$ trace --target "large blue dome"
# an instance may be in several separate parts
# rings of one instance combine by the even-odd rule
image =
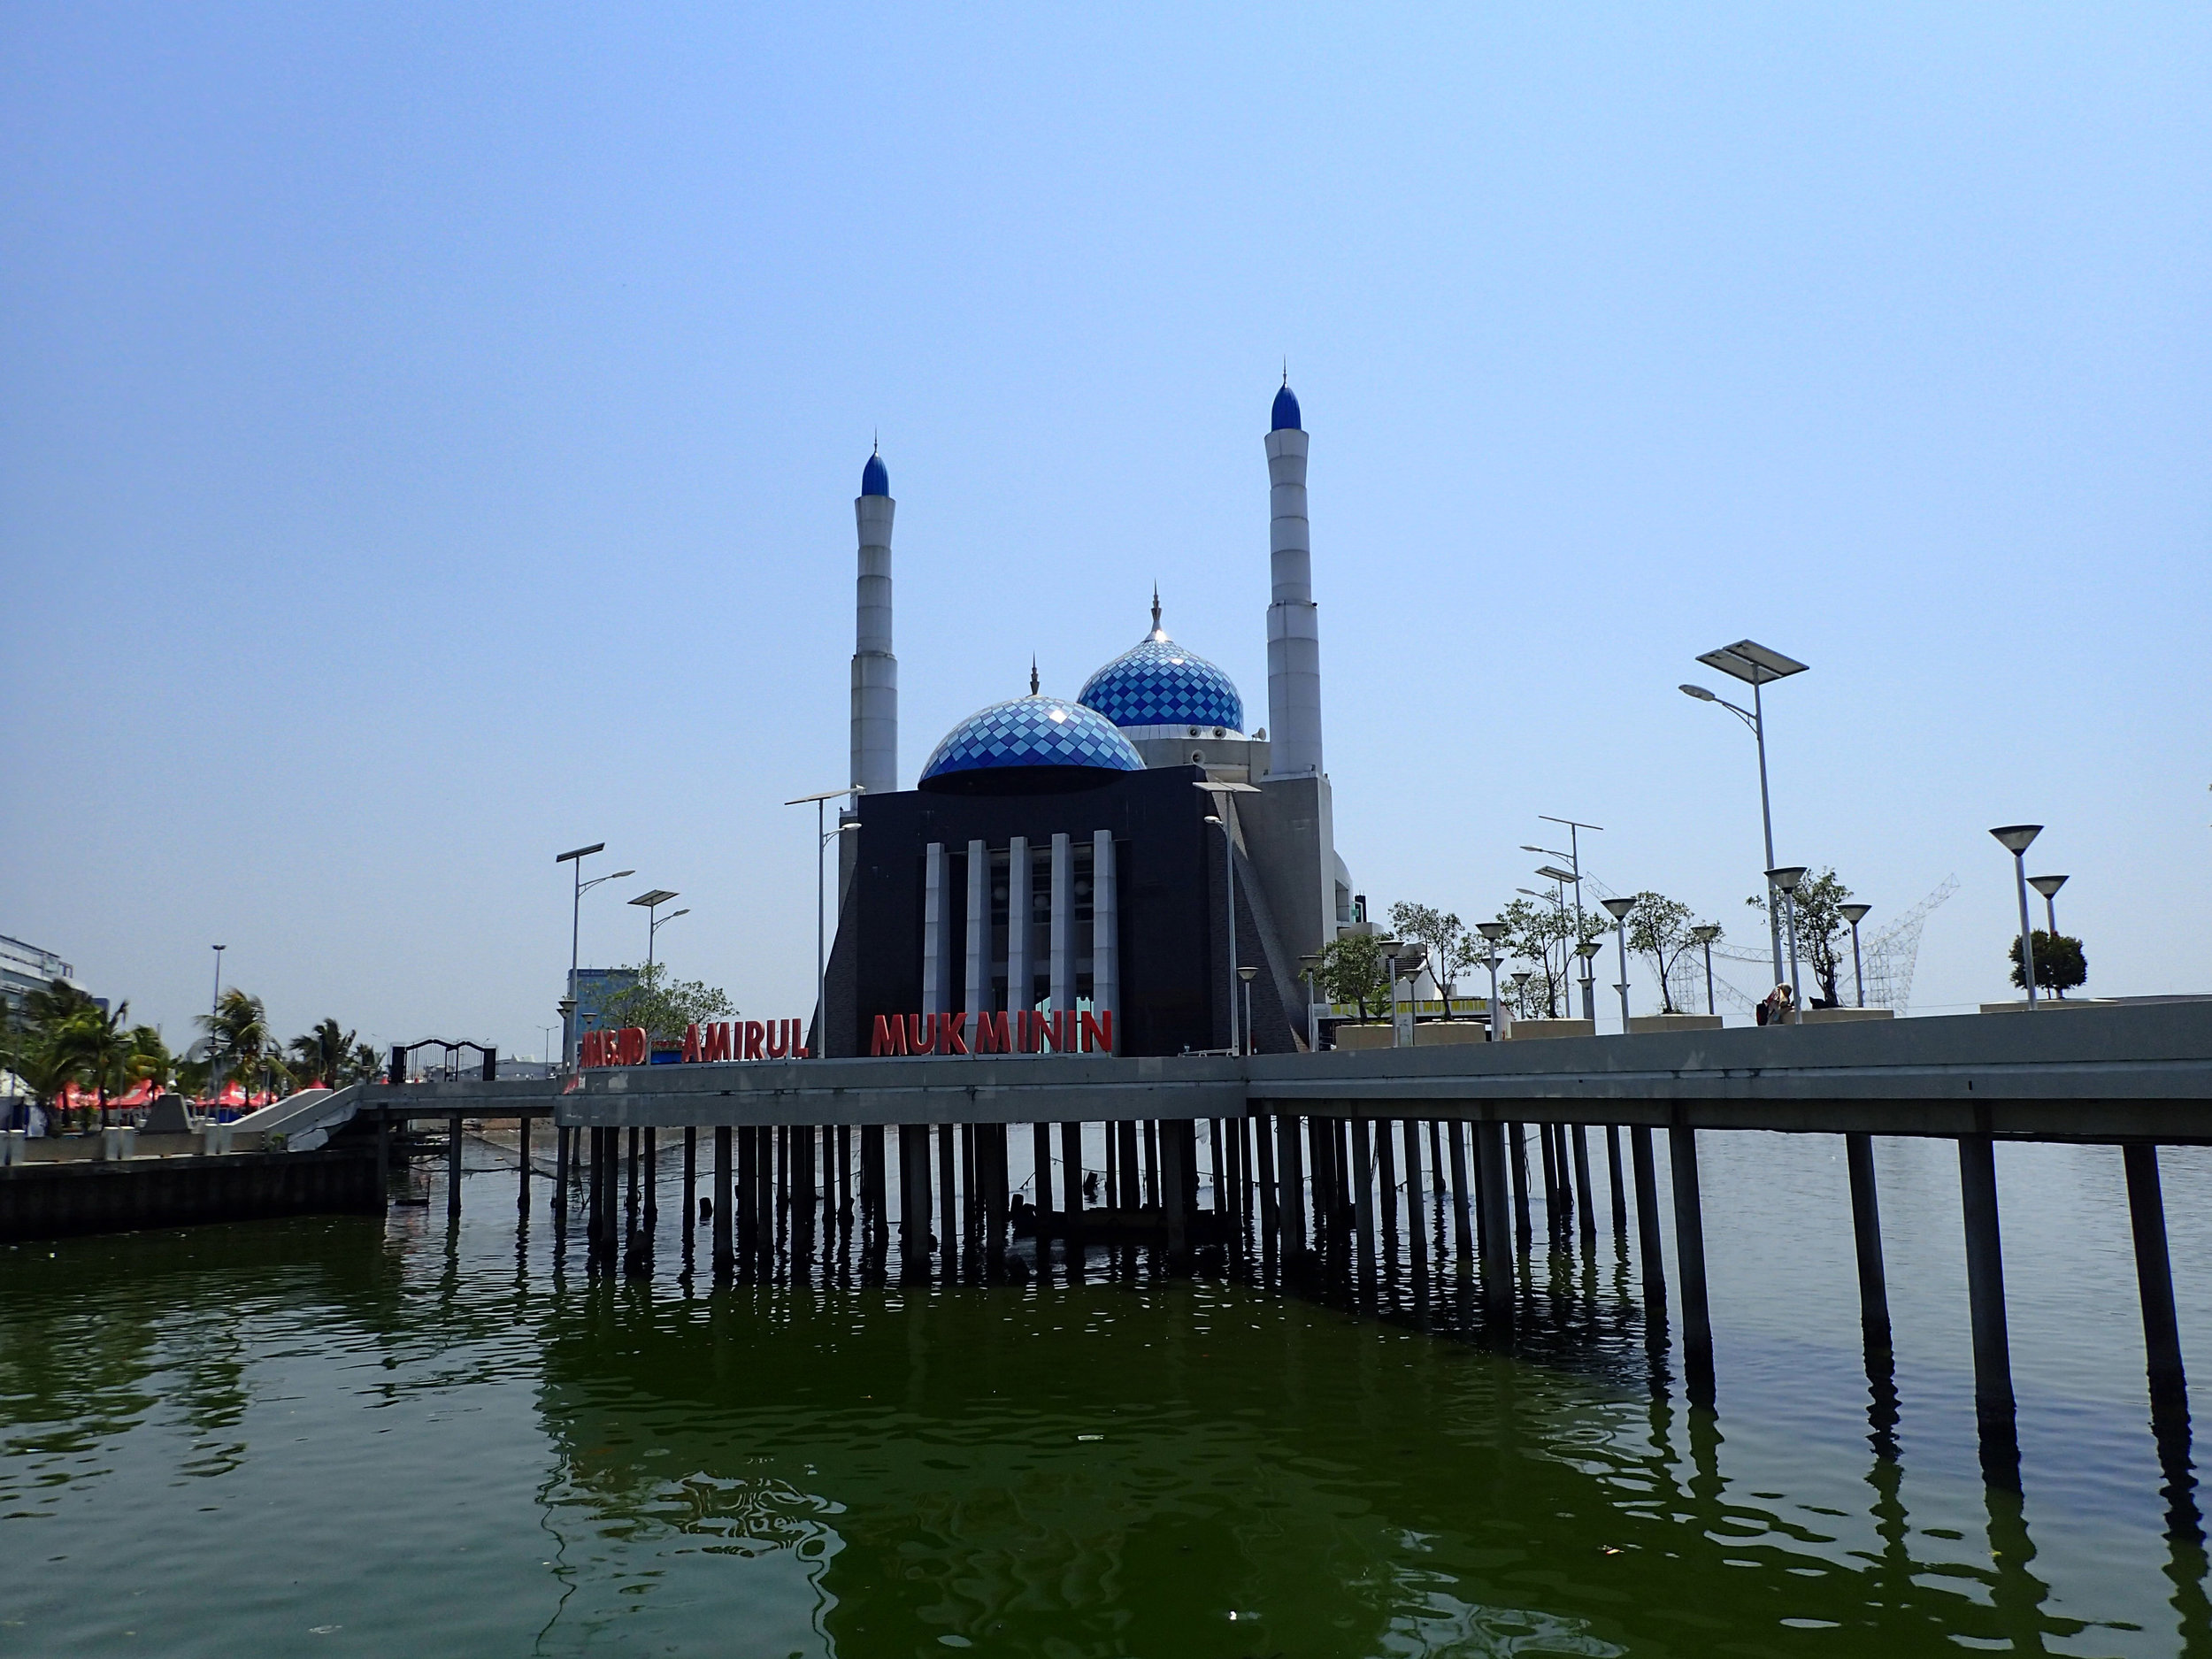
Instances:
[[[923,766],[918,787],[928,790],[1010,793],[1071,788],[1104,781],[1100,774],[1145,770],[1134,747],[1104,717],[1079,704],[1033,693],[1028,696],[991,705],[960,722],[941,741]]]
[[[1078,700],[1121,727],[1195,726],[1240,731],[1244,716],[1240,697],[1230,677],[1214,664],[1171,640],[1160,626],[1156,601],[1153,629],[1137,646],[1097,671],[1083,687]]]

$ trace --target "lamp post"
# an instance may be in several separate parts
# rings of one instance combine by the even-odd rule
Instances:
[[[1863,903],[1848,903],[1839,907],[1839,913],[1843,915],[1851,927],[1853,947],[1856,1006],[1863,1009],[1865,1005],[1863,969],[1860,951],[1859,924],[1873,907]]]
[[[2021,825],[1994,827],[1989,832],[2015,856],[2020,920],[2021,965],[2028,1005],[2032,1009],[2037,1003],[2034,972],[2031,920],[2024,870],[2024,852],[2040,833],[2040,825]]]
[[[1532,972],[1525,970],[1509,977],[1509,983],[1514,991],[1517,1007],[1525,1002],[1525,988],[1528,983],[1534,976]]]
[[[581,879],[581,859],[603,850],[605,842],[579,848],[557,856],[557,863],[568,862],[574,865],[572,921],[572,962],[566,998],[563,999],[565,1025],[565,1069],[574,1070],[577,1037],[574,1017],[579,1004],[579,936],[581,892],[609,880],[623,879],[635,873],[629,869],[586,883]]]
[[[1795,927],[1793,895],[1807,872],[1807,866],[1770,868],[1765,872],[1772,889],[1780,891],[1787,910],[1789,949],[1789,982],[1792,991],[1793,1023],[1801,1023],[1803,1006],[1800,979],[1798,941]]]
[[[1389,998],[1389,1016],[1393,1039],[1392,1047],[1398,1047],[1398,981],[1397,966],[1402,942],[1395,939],[1386,937],[1378,940],[1378,944],[1386,964],[1386,978]]]
[[[1711,950],[1713,942],[1720,936],[1721,929],[1717,925],[1702,924],[1692,929],[1690,936],[1692,941],[1702,946],[1708,997],[1708,1016],[1715,1013],[1714,983]]]
[[[214,984],[211,1000],[210,1030],[208,1038],[209,1079],[209,1090],[211,1100],[219,1106],[219,1078],[217,1059],[217,1029],[215,1022],[219,1016],[219,1007],[222,955],[227,945],[219,943],[211,947],[214,956]]]
[[[1594,958],[1601,951],[1601,946],[1596,940],[1588,940],[1578,946],[1576,953],[1582,964],[1581,983],[1584,1018],[1591,1020],[1594,1033]]]
[[[2057,935],[2055,908],[2055,895],[2065,885],[2069,879],[2066,875],[2046,875],[2028,879],[2028,884],[2047,900],[2047,933],[2054,940]]]
[[[817,879],[818,997],[815,1036],[818,1048],[827,1048],[826,1015],[826,964],[824,915],[825,885],[824,853],[828,842],[849,829],[856,830],[860,825],[849,818],[842,818],[835,833],[826,829],[825,810],[827,801],[854,796],[864,792],[864,786],[850,784],[844,787],[798,797],[784,803],[789,805],[811,803],[817,805]]]
[[[1755,708],[1747,711],[1701,687],[1684,683],[1679,689],[1699,701],[1717,703],[1742,719],[1754,734],[1757,746],[1766,865],[1771,869],[1775,862],[1764,735],[1762,693],[1763,685],[1806,671],[1808,666],[1747,640],[1699,656],[1698,661],[1753,686]],[[1780,982],[1782,972],[1780,929],[1770,902],[1770,926],[1776,982]]]
[[[1314,975],[1322,959],[1320,953],[1312,953],[1301,956],[1302,975],[1307,987],[1307,1002],[1309,1052],[1318,1052],[1318,1038]]]
[[[1252,1053],[1251,983],[1258,970],[1256,966],[1240,965],[1237,972],[1242,983],[1243,1043],[1242,1052],[1248,1056]]]
[[[1601,902],[1616,921],[1619,958],[1620,983],[1615,987],[1619,993],[1624,1034],[1628,1034],[1630,1019],[1626,957],[1625,918],[1634,907],[1634,898],[1616,896],[1604,899]]]
[[[1567,861],[1568,877],[1573,886],[1577,926],[1576,937],[1578,943],[1582,938],[1583,907],[1580,888],[1581,879],[1578,856],[1578,830],[1584,826],[1603,833],[1602,826],[1539,814],[1540,821],[1552,822],[1570,828],[1570,849],[1565,853],[1523,843],[1521,850],[1539,853],[1555,858],[1563,857]],[[1584,987],[1585,1018],[1594,1018],[1594,983],[1586,976]]]
[[[1488,1025],[1488,1040],[1494,1042],[1502,1039],[1498,988],[1498,970],[1503,961],[1497,950],[1498,944],[1510,932],[1508,924],[1494,920],[1478,924],[1477,931],[1486,941],[1488,949],[1483,960],[1489,972],[1491,990]]]
[[[655,888],[627,901],[633,906],[646,908],[649,913],[649,951],[647,966],[647,980],[649,987],[653,964],[653,940],[659,924],[656,918],[657,907],[680,895],[678,891]]]
[[[1224,834],[1226,961],[1229,966],[1228,987],[1231,1051],[1240,1051],[1240,1034],[1237,1029],[1238,988],[1236,975],[1239,954],[1234,895],[1233,836],[1230,822],[1231,806],[1226,797],[1232,795],[1263,793],[1256,786],[1208,779],[1194,780],[1194,787],[1209,794],[1217,810],[1203,821],[1218,826]]]
[[[689,907],[672,912],[670,916],[649,920],[649,969],[652,962],[654,951],[654,941],[657,937],[658,927],[667,925],[680,917],[690,913]]]

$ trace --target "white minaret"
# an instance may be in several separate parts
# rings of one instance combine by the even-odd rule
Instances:
[[[892,793],[897,789],[897,668],[893,650],[892,534],[895,504],[888,492],[887,472],[878,453],[872,453],[864,469],[861,494],[855,502],[857,531],[856,643],[851,668],[851,748],[849,781],[861,785],[869,795]],[[849,804],[864,810],[864,799]]]
[[[1271,602],[1267,614],[1270,777],[1320,776],[1324,771],[1318,651],[1317,608],[1312,598],[1310,547],[1306,483],[1309,439],[1286,379],[1273,402],[1271,431],[1264,441],[1271,483]]]

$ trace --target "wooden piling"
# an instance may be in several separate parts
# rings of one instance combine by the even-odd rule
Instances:
[[[697,1147],[695,1126],[687,1125],[683,1132],[682,1150],[682,1198],[685,1218],[685,1233],[687,1240],[695,1234],[698,1223],[696,1194]]]
[[[1402,1121],[1402,1142],[1409,1257],[1417,1279],[1425,1278],[1428,1261],[1424,1191],[1427,1176],[1424,1173],[1417,1120],[1409,1118]]]
[[[718,1125],[714,1130],[713,1144],[712,1219],[712,1271],[718,1279],[727,1280],[734,1266],[733,1232],[733,1129],[728,1125]]]
[[[1141,1177],[1139,1146],[1139,1127],[1134,1119],[1116,1123],[1111,1130],[1118,1152],[1117,1173],[1118,1177],[1118,1189],[1110,1192],[1110,1202],[1113,1208],[1133,1211],[1141,1208]]]
[[[1508,1159],[1504,1125],[1486,1121],[1474,1126],[1479,1151],[1478,1166],[1481,1184],[1482,1271],[1485,1301],[1493,1314],[1510,1314],[1513,1297],[1512,1253],[1509,1234],[1508,1182]]]
[[[2018,1479],[2016,1405],[2010,1374],[1998,1198],[1991,1136],[1977,1134],[1960,1137],[1958,1141],[1977,1412],[1985,1480],[2005,1489],[2016,1488]]]
[[[1613,1229],[1617,1239],[1624,1237],[1627,1231],[1627,1208],[1619,1130],[1618,1125],[1608,1125],[1606,1128],[1608,1157]]]
[[[1275,1118],[1277,1147],[1278,1194],[1277,1209],[1281,1248],[1286,1258],[1305,1248],[1305,1231],[1303,1211],[1303,1180],[1299,1155],[1299,1119],[1292,1114],[1278,1114]]]
[[[1187,1195],[1195,1190],[1195,1120],[1181,1120],[1148,1126],[1148,1144],[1157,1146],[1162,1164],[1155,1165],[1166,1230],[1168,1271],[1179,1272],[1187,1266],[1189,1217],[1187,1207]]]
[[[939,1245],[949,1271],[956,1270],[959,1258],[960,1236],[956,1184],[956,1130],[954,1125],[941,1125],[937,1136],[937,1164],[941,1200],[934,1213],[941,1218],[937,1229]]]
[[[517,1118],[517,1133],[518,1156],[518,1212],[526,1221],[529,1209],[531,1167],[531,1119],[526,1117]]]
[[[1474,1267],[1474,1252],[1469,1200],[1469,1175],[1463,1124],[1455,1119],[1447,1127],[1451,1183],[1450,1202],[1456,1274],[1463,1281],[1471,1279]]]
[[[2154,1417],[2177,1411],[2186,1420],[2186,1386],[2174,1299],[2157,1149],[2154,1143],[2124,1145],[2123,1152],[2146,1345],[2147,1378]]]
[[[1372,1138],[1368,1119],[1360,1116],[1350,1120],[1350,1167],[1348,1172],[1352,1188],[1352,1204],[1358,1265],[1363,1283],[1371,1287],[1376,1271]]]
[[[1631,1128],[1632,1156],[1636,1198],[1640,1275],[1648,1341],[1655,1346],[1663,1341],[1666,1317],[1665,1274],[1652,1133],[1648,1127],[1639,1125]]]
[[[449,1216],[458,1216],[461,1205],[461,1159],[463,1141],[462,1115],[451,1112],[449,1116],[448,1178],[448,1211]]]
[[[1878,1193],[1870,1134],[1853,1131],[1845,1135],[1861,1307],[1863,1349],[1870,1367],[1886,1366],[1893,1354],[1880,1228]]]
[[[1695,1129],[1674,1125],[1669,1133],[1683,1322],[1685,1372],[1687,1394],[1693,1403],[1711,1407],[1715,1399],[1714,1358],[1706,1279]]]
[[[1532,1248],[1532,1237],[1527,1161],[1523,1125],[1509,1122],[1506,1126],[1509,1145],[1510,1166],[1514,1198],[1516,1246],[1520,1254],[1526,1255]]]
[[[1586,1129],[1583,1125],[1567,1125],[1564,1132],[1570,1138],[1578,1209],[1579,1233],[1586,1249],[1594,1246],[1596,1235],[1596,1222]]]

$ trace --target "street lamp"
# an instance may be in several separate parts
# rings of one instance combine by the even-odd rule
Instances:
[[[1993,827],[1990,832],[2015,857],[2020,918],[2021,966],[2028,1005],[2032,1009],[2037,1002],[2035,986],[2031,921],[2024,871],[2024,853],[2044,827],[2034,824]]]
[[[1839,911],[1848,922],[1852,930],[1856,1006],[1863,1009],[1865,1005],[1859,937],[1859,924],[1873,907],[1863,903],[1848,903],[1839,907]]]
[[[1229,821],[1230,803],[1225,797],[1233,795],[1263,793],[1256,786],[1208,779],[1194,780],[1194,787],[1210,795],[1216,811],[1203,820],[1221,827],[1225,844],[1225,898],[1226,909],[1226,960],[1230,967],[1229,991],[1230,1049],[1239,1052],[1240,1041],[1237,1025],[1238,988],[1234,977],[1239,956],[1234,894],[1233,837]]]
[[[1626,961],[1625,919],[1636,902],[1634,898],[1616,896],[1602,899],[1601,902],[1616,921],[1619,958],[1620,982],[1616,987],[1620,998],[1624,1035],[1628,1033],[1630,1018]]]
[[[1722,930],[1717,924],[1701,924],[1692,929],[1689,936],[1692,941],[1702,946],[1708,995],[1708,1013],[1710,1017],[1715,1011],[1714,984],[1711,948],[1714,941],[1720,936]]]
[[[208,1039],[209,1092],[215,1107],[219,1108],[219,1069],[216,1059],[217,1045],[217,1027],[215,1022],[219,1017],[220,986],[222,955],[227,945],[219,943],[211,947],[214,956],[214,987],[211,993],[210,1026]]]
[[[1242,999],[1244,1033],[1244,1053],[1248,1055],[1252,1052],[1251,982],[1258,972],[1256,966],[1240,965],[1237,971],[1242,984]]]
[[[573,1018],[579,1002],[579,933],[581,892],[609,880],[622,879],[636,873],[630,869],[584,883],[580,874],[582,859],[605,849],[603,842],[576,849],[557,856],[557,863],[570,862],[574,867],[572,924],[572,961],[565,1009],[565,1067],[573,1071],[577,1034]]]
[[[1571,872],[1574,888],[1574,901],[1578,925],[1576,935],[1578,941],[1582,935],[1583,908],[1581,896],[1578,851],[1578,830],[1586,827],[1603,833],[1603,826],[1556,818],[1549,815],[1538,815],[1540,821],[1552,822],[1570,828],[1570,850],[1564,854],[1549,849],[1522,843],[1522,850],[1536,852],[1552,857],[1564,857]],[[1585,1017],[1594,1018],[1593,993],[1586,981],[1585,1002]]]
[[[1594,960],[1602,949],[1595,940],[1586,940],[1577,947],[1576,954],[1583,964],[1580,977],[1584,1017],[1592,1022],[1594,1033],[1595,1025],[1594,1005]]]
[[[816,804],[818,815],[817,899],[818,964],[818,1002],[816,1014],[816,1039],[818,1047],[826,1048],[826,964],[824,916],[825,881],[824,850],[836,834],[859,828],[858,823],[842,818],[836,833],[825,829],[825,809],[826,801],[853,796],[864,792],[864,785],[852,784],[844,787],[788,800],[785,804]]]
[[[647,966],[647,983],[650,985],[653,963],[653,939],[660,924],[654,917],[658,906],[680,895],[677,891],[654,888],[628,901],[631,905],[649,909],[649,952]]]
[[[1800,983],[1798,940],[1795,926],[1793,895],[1807,872],[1807,866],[1770,868],[1766,872],[1771,888],[1781,892],[1787,910],[1789,947],[1789,981],[1792,992],[1793,1021],[1801,1023],[1803,1002]]]
[[[669,917],[649,920],[649,968],[653,958],[653,941],[657,936],[659,926],[667,925],[680,917],[691,913],[687,907],[672,912]]]
[[[1517,1007],[1525,1005],[1525,988],[1528,983],[1534,976],[1533,972],[1525,970],[1509,976],[1509,983],[1514,990]]]
[[[1491,988],[1488,1025],[1488,1040],[1494,1042],[1501,1039],[1501,1027],[1498,988],[1498,970],[1503,960],[1497,951],[1497,946],[1509,933],[1509,926],[1502,921],[1495,920],[1477,924],[1477,931],[1485,940],[1489,948],[1483,960],[1489,972]]]
[[[2055,894],[2063,887],[2069,879],[2066,875],[2046,875],[2028,879],[2029,885],[2047,900],[2047,933],[2054,940],[2058,936],[2055,923]]]
[[[1718,703],[1745,721],[1757,742],[1766,863],[1770,869],[1775,862],[1763,726],[1763,685],[1806,671],[1808,666],[1747,640],[1702,655],[1696,660],[1753,686],[1755,708],[1748,711],[1721,698],[1703,687],[1684,684],[1679,687],[1685,694],[1703,702]],[[1781,981],[1781,931],[1770,904],[1770,926],[1776,981]]]
[[[1317,1018],[1316,1009],[1316,989],[1314,976],[1322,959],[1320,953],[1311,953],[1300,956],[1303,978],[1308,988],[1308,1022],[1309,1052],[1318,1052]]]

